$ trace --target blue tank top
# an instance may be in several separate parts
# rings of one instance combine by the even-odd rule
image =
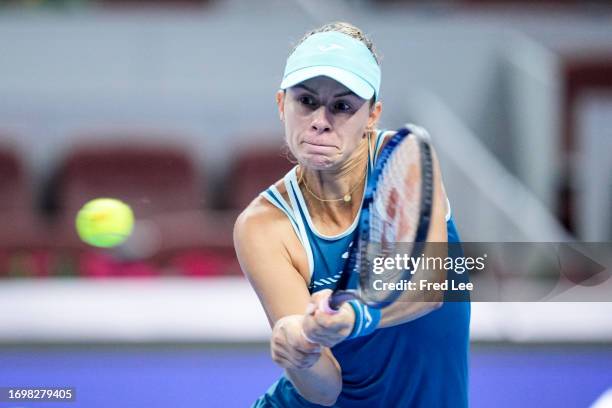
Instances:
[[[379,329],[370,335],[342,342],[331,349],[342,370],[343,387],[335,407],[412,407],[435,408],[440,407],[459,408],[468,407],[468,361],[470,306],[469,302],[445,302],[441,308],[413,321],[392,327]],[[287,215],[307,255],[311,278],[309,288],[311,293],[324,289],[334,289],[341,274],[358,216],[348,230],[336,236],[322,235],[316,230],[299,187],[295,167],[283,178],[289,199],[288,203],[273,185],[261,194]],[[254,407],[318,407],[300,396],[290,381],[284,375],[262,396],[255,402]],[[374,149],[368,149],[368,176],[372,170],[375,158],[381,147],[383,139],[381,130],[378,134]],[[447,217],[448,242],[460,242],[450,210]],[[460,252],[451,256],[462,256]]]

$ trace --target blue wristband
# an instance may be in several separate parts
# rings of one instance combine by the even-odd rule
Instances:
[[[382,313],[380,309],[371,308],[356,300],[352,300],[347,303],[353,308],[355,315],[355,323],[353,328],[347,339],[352,339],[368,335],[374,332],[377,328],[380,322]]]

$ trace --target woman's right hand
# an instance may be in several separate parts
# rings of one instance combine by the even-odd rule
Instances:
[[[321,346],[310,342],[305,338],[302,327],[304,315],[290,315],[279,319],[273,327],[271,339],[271,353],[273,361],[284,369],[305,369],[314,365],[319,359],[321,355]]]

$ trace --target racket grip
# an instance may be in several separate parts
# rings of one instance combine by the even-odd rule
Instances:
[[[319,304],[319,309],[324,311],[325,313],[333,315],[338,313],[340,308],[342,304],[342,302],[338,303],[338,302],[333,300],[336,299],[332,296],[331,296],[327,299],[321,299],[321,300]]]
[[[326,313],[333,314],[337,313],[344,302],[351,300],[356,298],[355,294],[351,291],[339,291],[334,293],[329,297],[327,302],[321,302],[326,304],[325,305],[321,304],[319,305],[322,310],[326,311]]]

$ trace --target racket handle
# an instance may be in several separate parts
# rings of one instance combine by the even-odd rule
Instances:
[[[322,302],[319,307],[327,313],[332,314],[338,313],[339,310],[343,303],[350,300],[357,299],[357,297],[354,292],[348,291],[339,291],[334,293],[329,297],[328,302]]]
[[[327,300],[322,298],[319,304],[319,309],[323,310],[325,313],[333,315],[338,313],[342,303],[338,303],[334,301],[334,297],[330,296]]]

